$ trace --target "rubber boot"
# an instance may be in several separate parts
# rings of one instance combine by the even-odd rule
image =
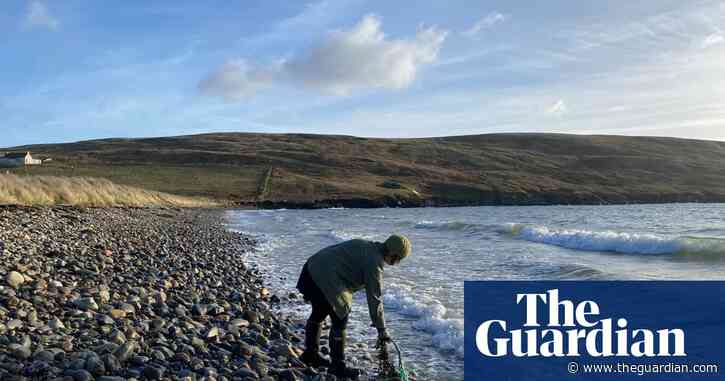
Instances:
[[[321,367],[329,367],[331,364],[329,360],[319,354],[319,345],[322,329],[322,324],[308,321],[305,327],[305,350],[300,357],[300,360],[307,365],[314,368]]]
[[[330,329],[329,342],[332,364],[328,371],[329,374],[339,377],[343,379],[350,378],[355,379],[361,375],[361,370],[356,368],[347,367],[345,363],[346,334],[345,330],[334,327]]]

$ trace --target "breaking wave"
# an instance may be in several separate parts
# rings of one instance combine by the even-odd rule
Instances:
[[[444,221],[440,222],[423,220],[418,222],[413,225],[414,229],[419,229],[435,231],[444,231],[477,232],[487,231],[495,229],[498,226],[489,226],[465,222],[459,221]]]
[[[446,308],[439,302],[435,300],[423,301],[413,298],[405,288],[395,286],[388,288],[383,296],[383,302],[386,308],[393,310],[402,315],[415,319],[412,325],[414,329],[426,332],[432,335],[433,344],[438,348],[445,351],[454,353],[462,358],[464,351],[463,319],[451,319],[445,317],[447,312]]]
[[[475,225],[457,221],[433,222],[435,221],[420,221],[413,226],[418,229],[441,230],[464,230]]]
[[[379,240],[381,238],[374,235],[366,234],[360,234],[352,232],[336,230],[331,230],[322,235],[337,242],[342,242],[353,239]]]
[[[671,237],[655,234],[633,233],[610,231],[590,231],[586,230],[553,228],[542,226],[519,224],[508,224],[503,228],[503,232],[511,234],[517,238],[532,242],[547,244],[577,250],[621,253],[622,254],[675,254],[686,255],[690,254],[716,256],[725,255],[725,239],[715,238],[689,237]]]

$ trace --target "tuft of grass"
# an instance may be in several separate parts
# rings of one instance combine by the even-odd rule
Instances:
[[[137,207],[148,206],[205,207],[219,206],[216,202],[206,199],[180,196],[116,184],[106,179],[83,177],[29,176],[22,177],[10,174],[0,174],[0,204],[27,205],[66,205],[89,206],[133,206]]]

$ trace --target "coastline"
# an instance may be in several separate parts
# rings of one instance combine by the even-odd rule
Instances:
[[[297,358],[302,348],[297,322],[273,311],[270,306],[280,300],[263,286],[261,273],[248,267],[241,253],[254,249],[256,244],[252,238],[224,229],[222,210],[159,208],[101,208],[0,206],[0,241],[4,245],[0,273],[0,379],[61,379],[110,381],[128,379],[238,379],[243,380],[300,379],[315,372],[301,366]]]
[[[725,198],[717,197],[705,197],[694,195],[652,195],[636,198],[612,198],[608,199],[592,197],[557,197],[552,195],[544,197],[532,197],[524,196],[499,199],[455,201],[438,199],[415,199],[388,197],[379,199],[365,198],[335,199],[326,199],[307,201],[281,200],[272,200],[241,202],[235,204],[235,208],[246,209],[306,209],[310,210],[335,208],[358,209],[387,208],[454,207],[501,206],[558,206],[575,205],[579,206],[598,205],[641,205],[664,204],[693,203],[725,203]]]

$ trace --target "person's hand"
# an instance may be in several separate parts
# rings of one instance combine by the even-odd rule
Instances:
[[[385,329],[383,329],[378,331],[378,337],[376,345],[376,348],[380,348],[391,341],[392,340]]]

